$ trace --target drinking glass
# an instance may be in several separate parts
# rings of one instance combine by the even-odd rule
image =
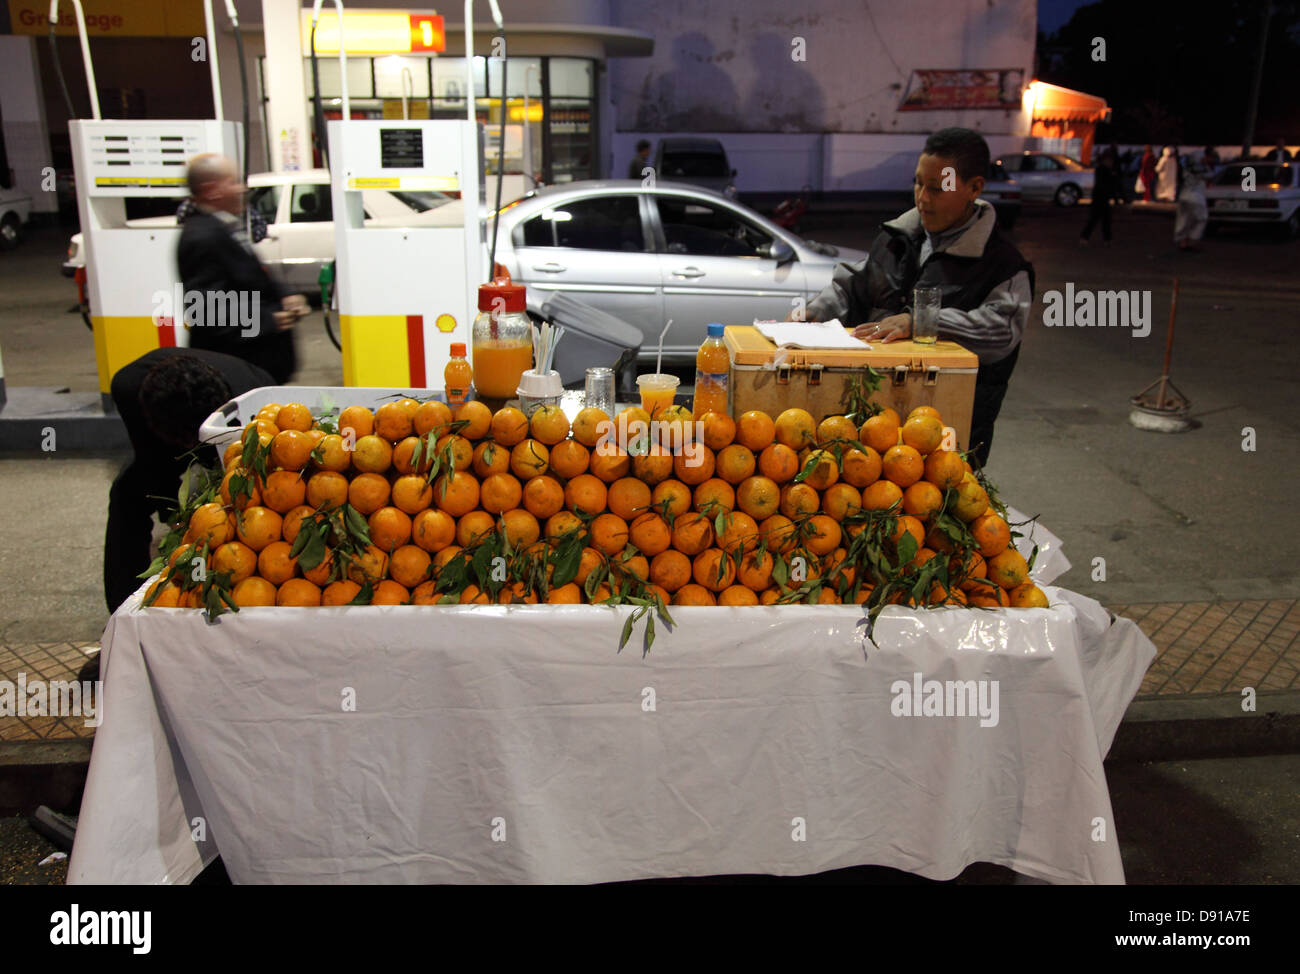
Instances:
[[[586,370],[585,387],[585,407],[599,409],[609,416],[613,416],[615,401],[615,377],[613,369],[605,367],[591,367]]]
[[[939,313],[941,305],[941,290],[937,287],[918,287],[914,289],[912,338],[915,343],[932,344],[937,342],[938,336]]]

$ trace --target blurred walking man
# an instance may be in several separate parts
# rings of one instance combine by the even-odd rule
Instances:
[[[175,310],[175,318],[184,320],[188,330],[190,347],[221,352],[241,358],[267,371],[279,385],[287,383],[297,366],[292,323],[310,311],[302,294],[287,294],[268,274],[256,256],[243,225],[245,187],[239,179],[233,160],[209,153],[192,159],[187,174],[195,210],[183,222],[177,257],[186,308]]]

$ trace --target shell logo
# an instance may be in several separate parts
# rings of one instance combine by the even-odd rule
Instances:
[[[456,327],[457,323],[455,317],[449,314],[444,313],[437,316],[435,323],[436,328],[441,332],[446,333],[452,332]]]

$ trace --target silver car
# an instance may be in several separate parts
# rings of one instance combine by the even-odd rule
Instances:
[[[1020,187],[1025,200],[1050,201],[1061,207],[1073,207],[1085,196],[1091,197],[1094,183],[1095,170],[1068,156],[1036,151],[1025,151],[1021,153],[1004,155],[997,160]]]
[[[555,291],[564,291],[639,328],[643,334],[642,357],[654,357],[660,331],[670,318],[672,323],[664,339],[664,359],[675,364],[692,361],[710,322],[749,324],[754,318],[785,320],[802,300],[810,300],[829,283],[836,264],[864,259],[864,251],[833,247],[800,238],[739,203],[694,186],[659,181],[652,189],[633,179],[572,182],[537,190],[502,210],[496,257],[516,282],[528,284],[530,307],[540,307]]]

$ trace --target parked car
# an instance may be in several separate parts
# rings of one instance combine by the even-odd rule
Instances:
[[[1009,176],[1001,162],[995,161],[990,163],[989,171],[984,190],[980,198],[993,205],[1000,225],[1008,230],[1013,227],[1020,213],[1022,202],[1022,192],[1019,184]]]
[[[281,284],[306,294],[319,293],[318,276],[322,265],[334,260],[335,240],[328,170],[317,169],[294,172],[252,174],[249,178],[248,205],[258,211],[267,223],[268,236],[254,245],[254,250],[273,278]],[[368,226],[404,226],[453,225],[460,222],[463,206],[459,199],[434,191],[362,190],[362,200]],[[73,236],[61,271],[70,278],[84,264],[83,237],[80,232]],[[175,215],[128,220],[128,226],[141,228],[175,226]]]
[[[703,187],[731,198],[736,196],[734,181],[736,170],[730,167],[725,150],[718,139],[687,137],[670,137],[659,140],[656,150],[653,165],[657,178]]]
[[[1228,224],[1245,225],[1252,224],[1284,228],[1288,236],[1300,236],[1300,164],[1259,161],[1240,161],[1225,165],[1207,188],[1208,219],[1207,231]],[[1244,189],[1243,184],[1247,179],[1246,168],[1253,169],[1254,189]]]
[[[995,160],[1018,182],[1025,200],[1050,201],[1061,207],[1073,207],[1085,196],[1091,196],[1094,183],[1094,170],[1069,156],[1033,151],[1005,155]]]
[[[0,189],[0,250],[13,249],[20,242],[24,227],[30,219],[32,201],[30,195],[18,189]]]
[[[664,181],[649,188],[634,180],[593,180],[548,187],[531,193],[501,211],[496,260],[506,266],[515,281],[528,285],[530,308],[537,309],[555,292],[563,291],[639,328],[644,335],[642,357],[653,359],[663,325],[672,319],[664,341],[664,360],[679,365],[692,361],[709,323],[748,324],[756,318],[784,320],[796,309],[798,299],[810,300],[829,283],[836,264],[864,259],[865,252],[807,241],[736,201],[699,187]]]

